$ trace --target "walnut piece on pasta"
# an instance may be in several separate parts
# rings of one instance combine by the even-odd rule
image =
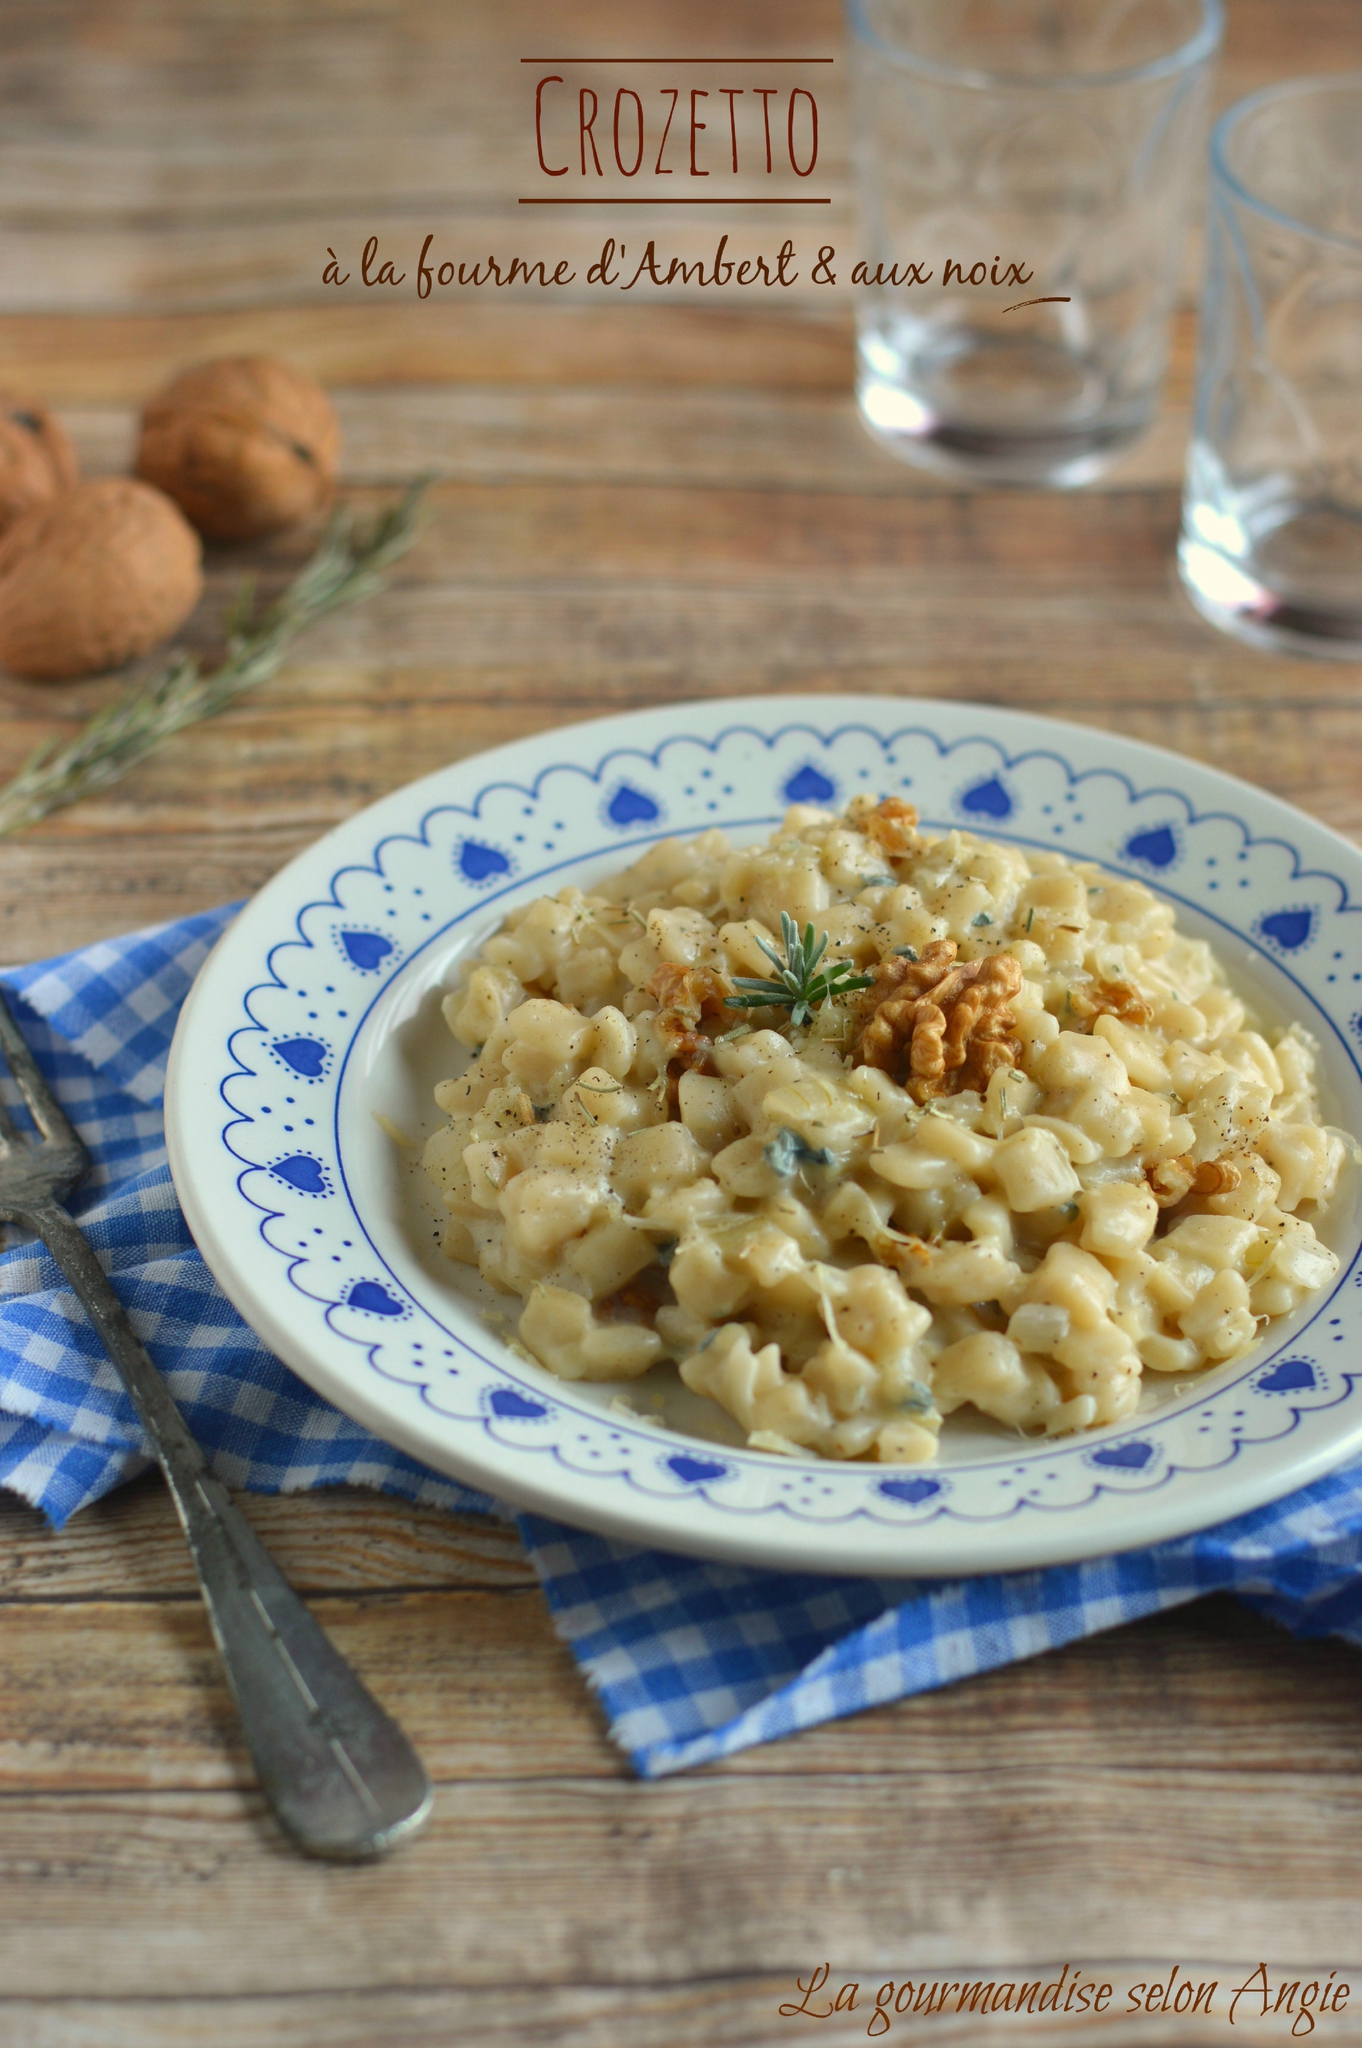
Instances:
[[[1013,1035],[1016,1021],[1008,1003],[1022,988],[1023,971],[1015,957],[1004,953],[961,963],[954,939],[933,940],[916,959],[894,954],[880,963],[865,1001],[869,1012],[852,1050],[853,1062],[876,1066],[902,1081],[918,1104],[959,1089],[985,1091],[995,1070],[1015,1065],[1021,1054],[1020,1041]]]

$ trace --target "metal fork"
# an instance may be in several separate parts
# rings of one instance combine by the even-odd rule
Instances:
[[[401,1728],[379,1707],[297,1596],[207,1463],[84,1236],[58,1200],[85,1175],[91,1163],[88,1152],[51,1092],[0,993],[0,1048],[40,1135],[29,1143],[0,1102],[0,1220],[22,1224],[41,1238],[75,1290],[122,1378],[164,1473],[195,1563],[201,1590],[263,1790],[286,1833],[305,1853],[350,1861],[380,1854],[420,1827],[431,1809],[431,1786],[420,1760]]]

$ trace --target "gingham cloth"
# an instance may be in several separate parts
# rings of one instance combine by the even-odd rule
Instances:
[[[1225,1587],[1300,1634],[1338,1633],[1362,1643],[1362,1466],[1235,1522],[1155,1549],[1046,1571],[923,1584],[781,1574],[707,1564],[627,1547],[526,1515],[519,1524],[557,1623],[637,1770],[654,1777],[1005,1663]],[[218,1289],[192,1242],[168,1176],[161,1109],[166,1057],[179,1008],[202,961],[233,913],[230,907],[2,975],[23,1029],[97,1162],[71,1205],[215,1468],[229,1486],[277,1492],[345,1482],[377,1486],[409,1499],[489,1514],[505,1509],[395,1451],[321,1401],[259,1343]],[[81,1310],[43,1247],[20,1239],[0,1259],[0,1483],[42,1509],[54,1525],[146,1467],[145,1447],[131,1406]]]

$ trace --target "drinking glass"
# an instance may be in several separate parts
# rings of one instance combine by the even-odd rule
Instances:
[[[1217,125],[1211,145],[1211,195],[1194,435],[1189,455],[1179,562],[1184,585],[1199,610],[1215,624],[1261,646],[1356,659],[1362,655],[1362,75],[1292,81],[1257,93],[1232,108]]]
[[[1222,28],[1220,0],[850,0],[857,167],[867,248],[864,274],[858,273],[858,400],[865,425],[895,452],[924,467],[984,481],[1070,486],[1090,479],[1148,426],[1158,405],[1187,222],[1201,181],[1207,84]]]

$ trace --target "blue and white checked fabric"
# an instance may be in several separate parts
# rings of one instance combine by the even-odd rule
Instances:
[[[165,1069],[176,1020],[194,976],[236,908],[232,906],[156,930],[139,933],[1,976],[36,1056],[91,1150],[96,1165],[70,1204],[199,1440],[228,1485],[275,1492],[345,1482],[383,1486],[413,1499],[487,1510],[491,1503],[390,1448],[322,1402],[260,1344],[219,1290],[195,1247],[176,1200],[167,1164],[162,1109]],[[145,1468],[149,1461],[134,1411],[94,1332],[44,1246],[23,1238],[0,1255],[0,1483],[40,1507],[58,1527],[77,1509]],[[7,1076],[3,1090],[20,1121],[26,1121]]]
[[[627,1547],[526,1515],[519,1524],[556,1621],[638,1772],[659,1777],[917,1691],[929,1690],[1224,1587],[1301,1635],[1339,1634],[1362,1645],[1362,1466],[1230,1524],[1158,1548],[1046,1571],[917,1584],[783,1574],[710,1564]],[[339,1483],[372,1485],[414,1500],[488,1514],[507,1511],[389,1447],[318,1398],[260,1344],[210,1278],[177,1205],[166,1162],[161,1102],[170,1037],[193,976],[235,911],[230,907],[1,975],[34,1051],[89,1145],[97,1165],[71,1205],[218,1474],[232,1487],[281,1492]],[[147,1466],[146,1449],[130,1403],[73,1296],[42,1246],[19,1239],[0,1256],[0,1483],[40,1508],[55,1524]]]

